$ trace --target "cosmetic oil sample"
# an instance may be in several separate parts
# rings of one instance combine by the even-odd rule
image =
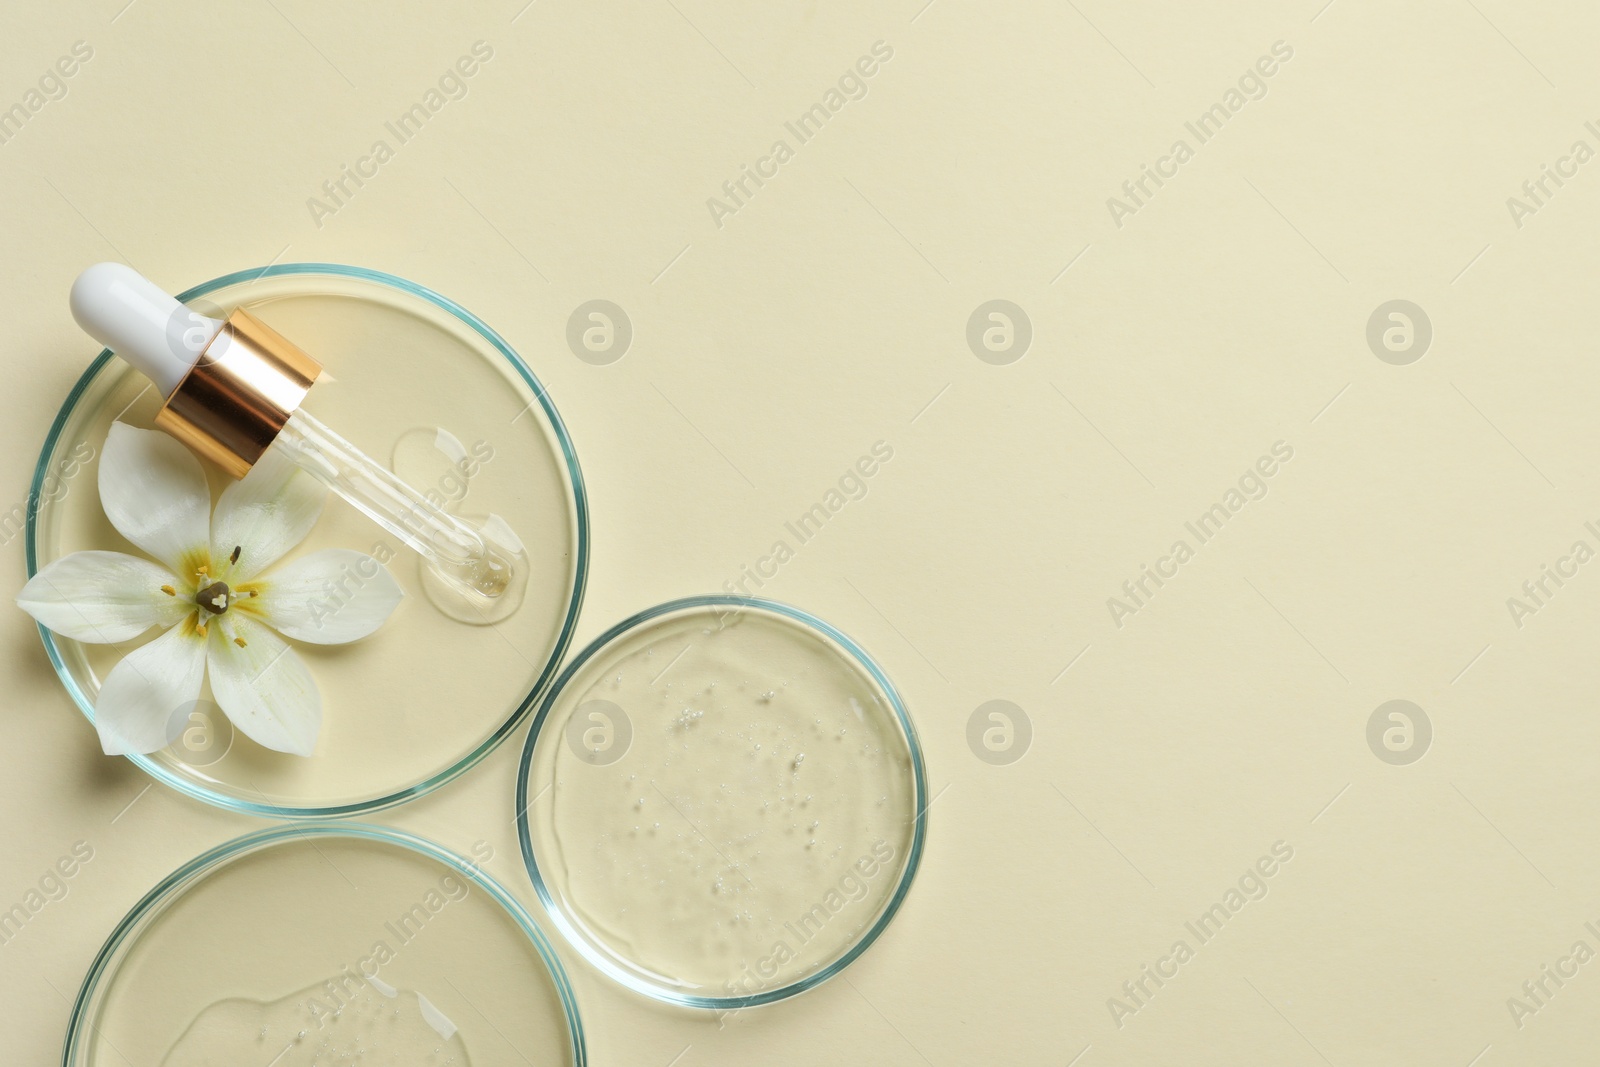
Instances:
[[[383,462],[404,462],[403,475],[440,510],[477,521],[498,515],[527,547],[525,599],[514,614],[491,627],[465,625],[436,608],[428,587],[429,568],[400,541],[332,497],[310,535],[285,562],[327,548],[357,549],[382,562],[407,594],[379,636],[344,646],[296,645],[322,696],[323,727],[311,757],[286,758],[237,735],[204,690],[196,706],[172,710],[186,720],[178,742],[151,761],[192,788],[274,816],[357,806],[446,778],[508,732],[520,709],[559,659],[583,583],[582,513],[563,437],[509,357],[464,321],[434,302],[377,281],[329,274],[287,273],[234,283],[189,303],[241,304],[274,329],[330,356],[306,407]],[[72,479],[44,498],[37,521],[40,564],[84,548],[136,552],[107,521],[95,490],[100,451],[114,419],[148,429],[163,399],[143,376],[114,358],[71,401],[55,452],[79,458]],[[116,647],[59,641],[65,672],[90,704],[112,666],[158,630]],[[354,572],[316,594],[313,611],[336,612],[363,578]],[[218,468],[211,471],[213,499],[230,481]]]
[[[470,1062],[455,1024],[419,992],[397,990],[374,978],[341,981],[342,976],[276,1001],[264,1002],[241,998],[222,1000],[204,1010],[164,1059],[161,1067],[216,1067],[224,1064],[269,1063],[276,1067],[354,1067],[358,1064],[381,1063],[388,1067],[469,1067]]]
[[[819,629],[777,611],[724,603],[668,613],[621,631],[585,661],[554,698],[532,753],[529,795],[551,783],[527,812],[537,871],[579,946],[615,974],[681,996],[721,998],[763,995],[823,972],[866,937],[901,889],[917,825],[917,780],[909,740],[888,694],[855,657]]]
[[[467,871],[494,857],[486,841],[449,863],[404,845],[397,833],[376,827],[302,824],[251,836],[270,842],[243,848],[176,883],[163,898],[142,902],[120,932],[104,974],[91,978],[73,1064],[158,1064],[168,1067],[250,1064],[278,1067],[520,1067],[528,1062],[565,1066],[576,1062],[575,1015],[525,916],[519,917]]]

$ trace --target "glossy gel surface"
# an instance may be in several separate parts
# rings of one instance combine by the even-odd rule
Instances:
[[[652,995],[702,1006],[763,1002],[806,988],[841,968],[883,928],[909,883],[922,845],[924,792],[920,755],[898,697],[866,655],[825,624],[781,605],[720,599],[663,608],[600,639],[565,675],[547,701],[523,767],[524,853],[540,892],[575,945],[610,974]]]

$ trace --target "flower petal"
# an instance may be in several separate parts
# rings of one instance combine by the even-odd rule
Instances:
[[[188,711],[200,693],[206,665],[206,643],[187,622],[174,627],[124,657],[108,674],[96,700],[94,718],[104,751],[111,755],[154,752],[170,744],[179,735]]]
[[[219,574],[236,547],[240,550],[239,559],[226,574],[233,585],[257,575],[308,536],[320,515],[327,491],[323,485],[302,471],[279,449],[269,448],[243,478],[227,487],[221,495],[211,525],[213,572]]]
[[[340,644],[364,638],[379,628],[388,618],[405,594],[396,581],[375,558],[354,550],[329,549],[296,559],[259,582],[261,593],[258,610],[268,623],[286,636],[315,644]]]
[[[118,552],[92,550],[75,552],[49,564],[28,581],[16,598],[17,604],[47,628],[62,636],[89,643],[113,643],[132,639],[154,625],[172,626],[194,607],[192,599],[162,592],[162,586],[175,589],[182,584],[165,568],[144,559]]]
[[[124,537],[181,575],[195,566],[195,554],[206,549],[209,528],[210,492],[200,461],[187,448],[165,433],[114,422],[110,428],[98,468],[98,487],[102,506],[111,523]]]
[[[259,744],[270,749],[304,756],[312,754],[321,723],[321,700],[313,678],[300,657],[269,628],[247,617],[230,612],[211,627],[207,659],[213,696],[234,725]]]

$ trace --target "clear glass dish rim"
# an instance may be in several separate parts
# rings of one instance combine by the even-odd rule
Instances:
[[[468,864],[454,852],[423,837],[390,827],[352,821],[288,823],[263,829],[230,840],[201,853],[163,878],[127,912],[101,947],[85,975],[70,1014],[62,1056],[62,1067],[74,1067],[73,1057],[84,1034],[89,1005],[115,953],[149,914],[172,900],[201,875],[241,855],[291,838],[300,839],[321,836],[341,836],[392,843],[447,864],[485,890],[515,921],[534,946],[556,986],[567,1022],[574,1067],[587,1066],[585,1035],[574,992],[559,957],[529,912],[495,880]]]
[[[570,482],[577,530],[573,587],[560,634],[534,686],[497,730],[454,764],[413,785],[369,800],[321,806],[286,806],[234,797],[172,772],[145,754],[126,757],[151,777],[180,792],[220,808],[275,819],[336,818],[378,811],[417,798],[451,781],[481,761],[523,723],[553,679],[572,641],[586,588],[590,547],[587,494],[579,463],[567,429],[543,385],[510,345],[477,316],[448,298],[414,282],[381,271],[335,263],[299,262],[238,271],[204,282],[177,295],[183,303],[236,283],[286,275],[347,277],[382,285],[421,298],[454,316],[491,344],[533,391],[557,437]],[[30,484],[29,501],[41,500],[51,455],[79,399],[106,363],[115,357],[110,349],[102,349],[70,390],[48,432]],[[70,673],[51,632],[41,625],[37,626],[52,666],[79,710],[93,723],[93,706]],[[26,574],[30,580],[37,572],[37,507],[27,508],[25,531]]]
[[[728,1010],[773,1003],[812,989],[840,973],[877,940],[898,911],[914,880],[926,842],[928,801],[924,759],[917,733],[898,690],[872,657],[850,637],[817,616],[795,606],[766,598],[721,594],[682,597],[643,610],[611,626],[576,655],[545,694],[524,745],[519,764],[515,794],[518,837],[524,863],[540,901],[566,941],[600,971],[626,987],[657,1000],[697,1008]],[[815,973],[775,989],[746,995],[717,997],[675,992],[641,979],[613,963],[579,935],[545,883],[533,853],[528,819],[530,770],[533,753],[549,713],[564,689],[585,663],[620,636],[656,618],[682,610],[729,605],[772,613],[817,631],[844,649],[872,678],[888,698],[912,759],[915,812],[912,842],[905,868],[884,910],[872,927],[841,957]]]

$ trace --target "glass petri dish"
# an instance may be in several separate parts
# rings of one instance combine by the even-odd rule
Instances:
[[[339,498],[330,496],[315,530],[292,555],[327,548],[355,548],[386,560],[407,596],[378,633],[350,646],[295,646],[323,694],[324,720],[315,753],[306,758],[263,750],[235,730],[204,691],[174,746],[132,761],[170,787],[219,806],[259,815],[298,818],[346,815],[383,808],[437,788],[480,760],[527,718],[570,643],[585,585],[588,554],[587,496],[572,443],[549,396],[523,360],[490,328],[459,305],[420,286],[380,272],[329,264],[285,264],[223,276],[180,295],[190,306],[215,316],[243,306],[325,363],[304,408],[448,508],[470,519],[499,514],[526,545],[531,571],[523,602],[513,615],[489,628],[459,623],[434,606],[422,584],[420,558]],[[78,549],[110,549],[140,555],[105,519],[96,490],[97,460],[112,420],[150,427],[162,399],[141,375],[103,350],[72,390],[49,432],[35,472],[26,527],[27,573]],[[41,629],[45,648],[68,693],[90,721],[101,681],[124,653],[159,630],[121,646],[85,645]],[[227,481],[212,469],[213,501]]]
[[[493,851],[480,841],[470,859],[403,832],[368,824],[324,821],[276,827],[232,840],[195,858],[158,883],[123,919],[94,959],[73,1006],[63,1053],[64,1067],[136,1063],[180,1067],[217,1063],[270,1063],[277,1067],[376,1062],[392,1067],[487,1067],[532,1063],[580,1066],[586,1063],[584,1032],[563,966],[526,911],[480,868]]]
[[[536,891],[563,935],[599,970],[646,996],[693,1007],[728,1009],[772,1002],[813,987],[841,971],[881,935],[910,888],[925,842],[927,795],[922,753],[903,702],[888,678],[860,646],[831,625],[795,607],[751,597],[705,596],[673,601],[641,612],[606,631],[569,663],[544,699],[522,755],[517,784],[518,831],[523,857]]]

